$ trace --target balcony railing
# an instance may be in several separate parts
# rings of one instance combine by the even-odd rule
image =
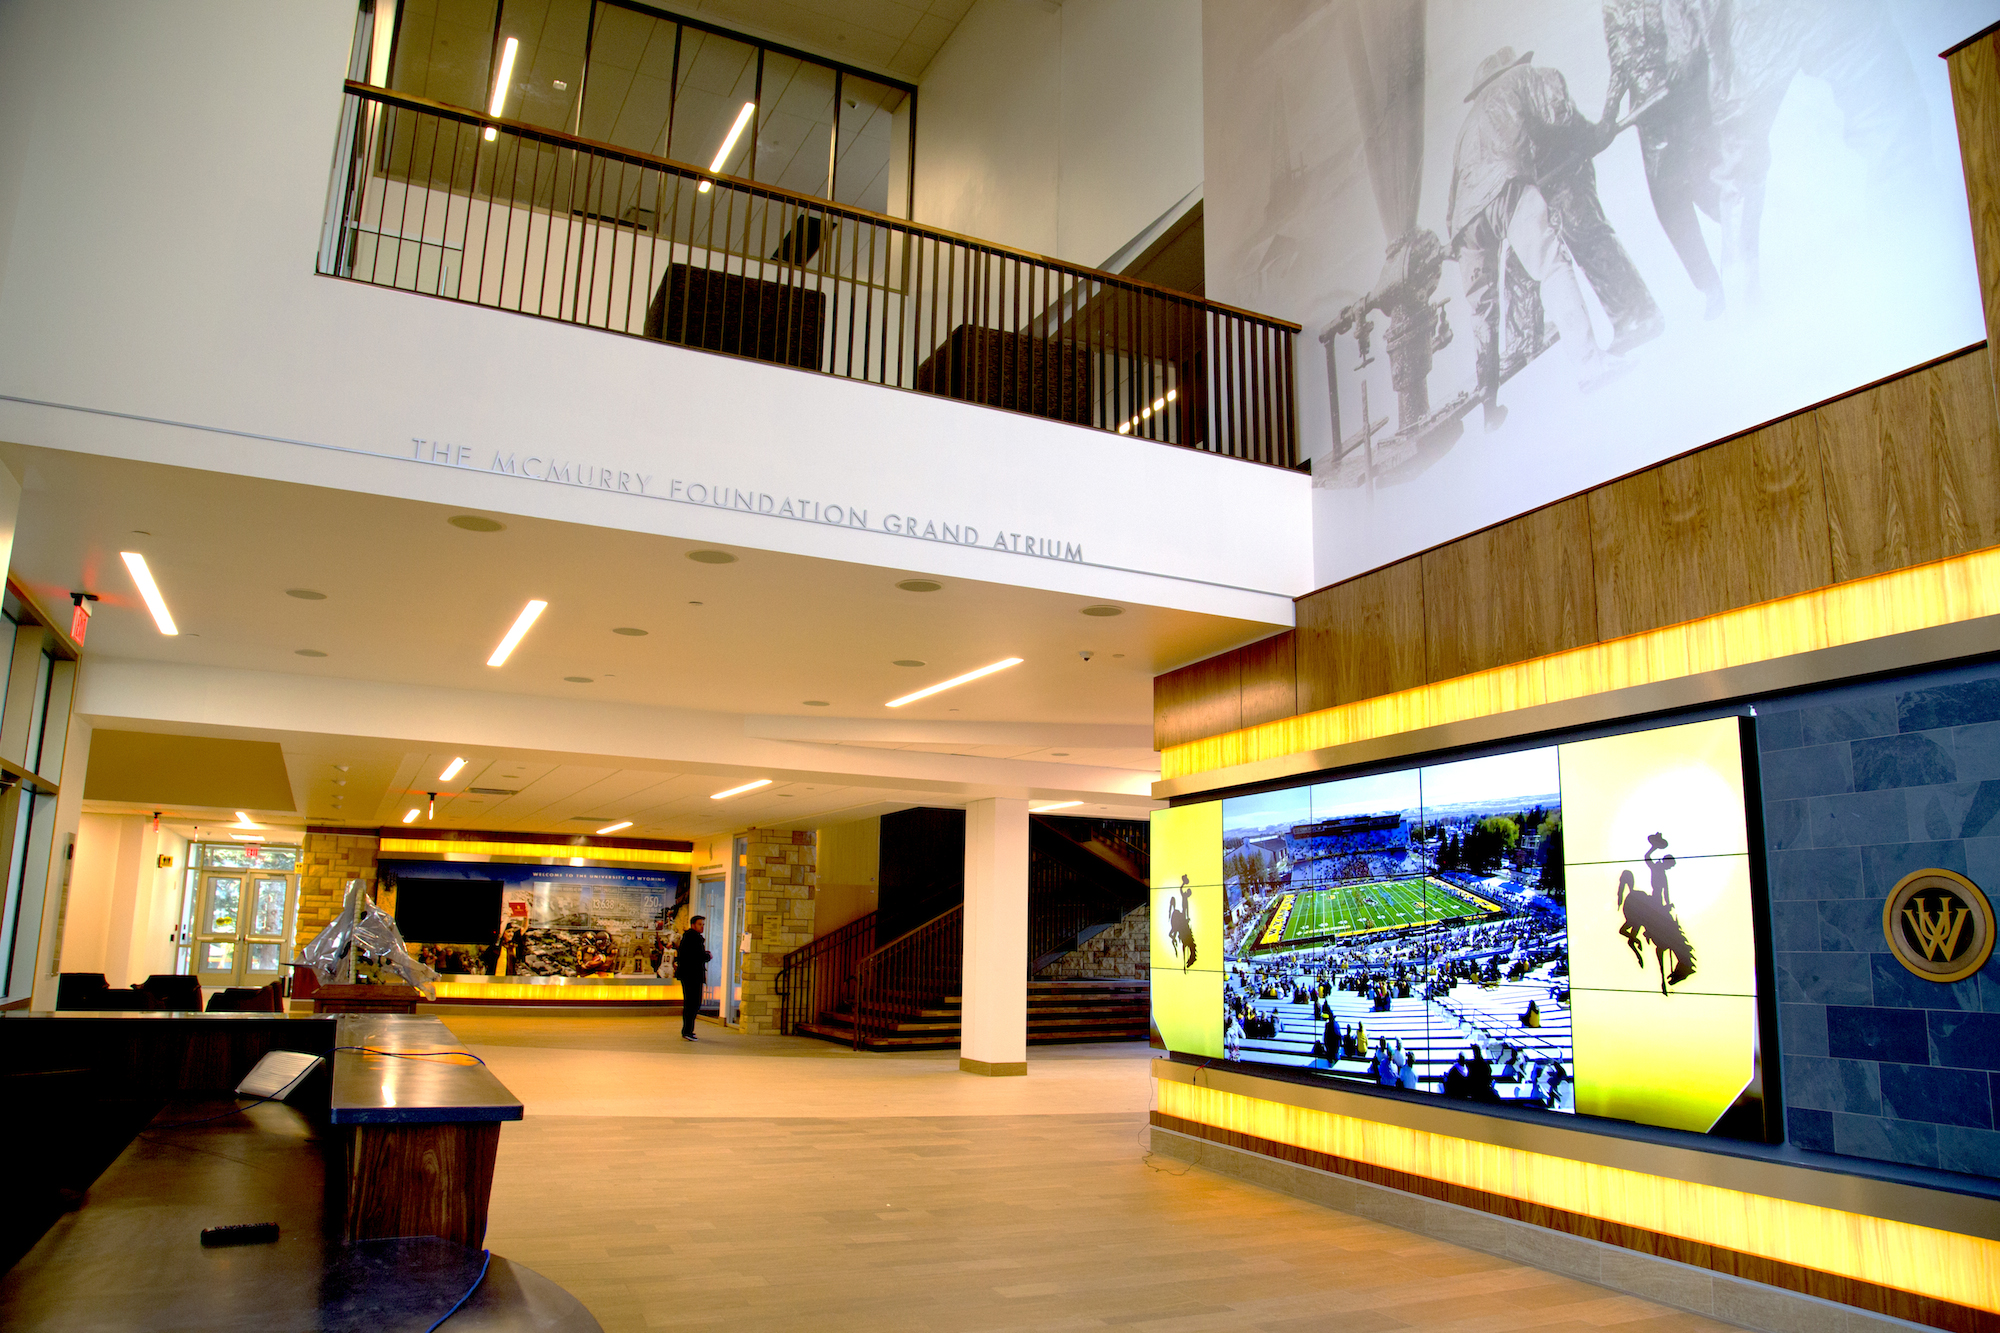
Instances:
[[[1263,463],[1294,467],[1298,458],[1293,362],[1297,326],[1127,279],[644,154],[348,81],[329,223],[318,263],[324,274],[1001,408]]]

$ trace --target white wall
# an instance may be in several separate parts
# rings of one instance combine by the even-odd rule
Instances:
[[[171,7],[26,0],[9,7],[0,82],[36,108],[0,162],[19,201],[0,306],[0,439],[1151,604],[1290,624],[1290,597],[1310,588],[1309,485],[1305,476],[1007,413],[315,276],[354,11],[351,0],[189,0]],[[689,482],[867,509],[869,530],[726,511],[684,498]],[[558,456],[612,477],[610,490],[493,473],[494,458]],[[980,546],[910,540],[879,529],[886,511],[978,526]],[[1001,553],[990,542],[1003,529],[1077,544],[1080,562]],[[1106,252],[1160,211],[1149,200],[1088,244]],[[1158,194],[1170,204],[1198,171],[1199,129],[1171,138],[1194,157]],[[1170,84],[1192,100],[1194,82],[1132,68],[1135,86]],[[226,86],[185,78],[188,69],[228,69]]]
[[[63,972],[102,972],[113,989],[144,981],[149,975],[175,972],[175,952],[170,936],[178,924],[187,842],[170,830],[154,831],[148,816],[83,813],[79,822],[75,866],[68,898],[61,964]],[[172,867],[158,868],[158,855],[172,856]]]
[[[978,0],[922,76],[918,109],[917,220],[1078,264],[1099,266],[1202,183],[1201,0],[1075,0],[1049,7],[1027,0]]]

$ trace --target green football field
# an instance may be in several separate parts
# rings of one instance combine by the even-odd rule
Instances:
[[[1340,937],[1478,917],[1497,910],[1493,905],[1430,877],[1411,878],[1338,885],[1320,889],[1299,891],[1281,940],[1286,943],[1324,937]]]

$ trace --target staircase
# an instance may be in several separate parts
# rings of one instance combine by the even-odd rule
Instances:
[[[1028,983],[1028,1045],[1147,1040],[1149,1024],[1149,983],[1121,980]],[[823,1012],[815,1021],[796,1024],[792,1032],[862,1049],[881,1050],[932,1050],[957,1048],[961,1034],[960,996],[950,995],[930,1006],[896,1019],[884,1030],[871,1030],[857,1043],[852,1012]]]
[[[1147,902],[1148,847],[1145,827],[1118,821],[1030,817],[1027,1038],[1029,1045],[1148,1040],[1150,1033],[1150,989],[1148,981],[1097,978],[1035,979]],[[843,1043],[855,1049],[943,1050],[960,1045],[964,906],[953,906],[878,948],[874,946],[880,914],[872,913],[788,955],[775,985],[781,999],[781,1032]]]

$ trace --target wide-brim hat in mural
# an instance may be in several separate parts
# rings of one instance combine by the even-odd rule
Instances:
[[[1533,59],[1534,51],[1528,51],[1517,58],[1511,46],[1504,46],[1481,62],[1475,74],[1473,86],[1464,99],[1469,104],[1487,85],[1502,74],[1518,65],[1526,64]]]

